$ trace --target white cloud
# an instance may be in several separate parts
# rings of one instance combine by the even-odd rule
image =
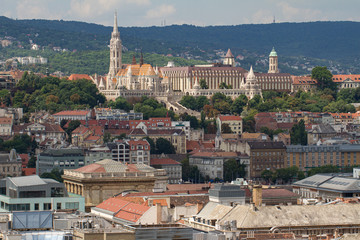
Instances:
[[[106,13],[113,11],[117,9],[119,10],[126,7],[129,5],[146,6],[150,4],[150,0],[71,0],[70,5],[70,9],[68,12],[69,15],[75,14],[80,16],[80,17],[89,19],[95,16],[100,16]]]
[[[146,16],[146,18],[152,19],[155,18],[161,18],[169,16],[176,12],[176,10],[174,6],[172,5],[165,5],[165,4],[156,8],[148,10]]]
[[[283,19],[280,20],[284,21],[291,21],[289,22],[298,21],[306,21],[319,20],[319,16],[321,16],[321,11],[307,8],[298,8],[291,6],[288,2],[282,1],[278,3],[278,7],[281,9],[282,17]]]
[[[273,13],[268,10],[266,10],[260,9],[252,15],[251,20],[252,18],[252,22],[250,23],[271,23],[273,20]]]
[[[42,18],[49,19],[58,19],[59,15],[52,12],[48,9],[47,1],[45,0],[24,0],[22,1],[18,1],[16,7],[17,18],[34,19]]]

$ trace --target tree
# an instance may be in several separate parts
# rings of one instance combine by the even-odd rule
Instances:
[[[171,142],[163,138],[158,138],[156,141],[156,153],[159,154],[163,154],[161,153],[168,154],[175,154],[176,152],[174,147]]]
[[[204,177],[203,176],[196,165],[190,165],[188,156],[185,159],[181,161],[182,169],[182,180],[185,181],[190,181],[194,183],[199,183],[204,181]]]
[[[126,99],[122,97],[118,97],[111,105],[111,107],[117,109],[121,109],[128,112],[133,109],[133,107]]]
[[[233,133],[229,125],[230,124],[224,123],[222,123],[221,126],[221,132],[224,133]]]
[[[246,106],[248,102],[248,97],[247,99],[246,95],[243,94],[241,95],[233,101],[233,102],[230,109],[231,113],[236,114],[241,114],[241,111],[242,113],[244,107]]]
[[[224,181],[230,182],[230,181],[234,180],[239,177],[243,177],[246,175],[245,166],[234,159],[227,159],[229,160],[224,160],[223,167],[224,174],[223,172],[224,177]]]
[[[337,86],[335,82],[333,82],[332,78],[333,76],[329,70],[325,67],[318,66],[314,68],[313,67],[311,77],[317,81],[317,83],[318,89],[323,90],[327,88],[336,91]]]
[[[205,79],[201,79],[199,85],[200,83],[200,88],[203,89],[208,89],[208,86]]]
[[[308,176],[310,176],[320,173],[336,173],[340,172],[340,170],[338,166],[330,165],[323,165],[325,166],[316,167],[311,169],[307,171]]]
[[[40,175],[42,176],[39,177],[44,178],[50,178],[55,180],[59,182],[63,182],[63,180],[61,176],[63,175],[63,170],[60,170],[59,168],[55,168],[50,172],[46,172]]]
[[[300,120],[299,122],[292,127],[290,131],[291,141],[292,144],[296,144],[307,145],[307,133],[305,129],[305,125],[304,120]]]
[[[109,132],[105,132],[103,136],[103,142],[106,143],[110,142],[111,140],[111,134]]]
[[[148,136],[143,139],[147,140],[150,145],[150,154],[156,154],[156,147],[155,142]]]
[[[71,139],[72,135],[71,135],[73,131],[81,125],[81,122],[78,120],[71,120],[68,125],[68,129],[67,127],[66,132],[67,133],[69,138],[68,139],[71,144]]]
[[[198,109],[197,108],[197,104],[196,100],[193,96],[187,95],[185,95],[185,97],[184,95],[180,101],[180,104],[187,108],[194,110]]]
[[[28,168],[36,168],[36,157],[35,156],[31,156],[31,157],[28,162],[27,167]]]
[[[271,183],[270,182],[272,178],[274,173],[270,170],[263,170],[261,173],[261,178],[264,179],[267,183]]]
[[[229,84],[228,86],[225,82],[221,82],[219,86],[219,89],[232,89],[232,85]]]

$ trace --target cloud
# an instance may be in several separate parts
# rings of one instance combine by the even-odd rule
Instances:
[[[58,19],[59,15],[54,13],[50,11],[47,4],[48,2],[45,0],[25,0],[21,1],[18,1],[16,7],[17,18],[34,19],[38,18],[53,19]]]
[[[288,2],[282,1],[277,4],[278,6],[281,10],[283,21],[310,21],[319,19],[320,14],[321,16],[321,11],[307,8],[298,8],[291,6]]]
[[[169,16],[176,12],[176,10],[174,6],[172,5],[165,5],[165,4],[158,7],[147,11],[146,18],[151,19],[157,18],[161,18]]]
[[[252,15],[251,20],[252,18],[252,22],[250,23],[271,23],[273,20],[273,13],[268,10],[266,10],[260,9]]]
[[[69,16],[74,14],[86,19],[90,19],[94,17],[100,16],[111,11],[118,10],[125,8],[129,5],[144,6],[150,5],[150,0],[71,0],[70,5],[70,9],[68,12]]]

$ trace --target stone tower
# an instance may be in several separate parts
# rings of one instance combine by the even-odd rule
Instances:
[[[245,95],[250,99],[252,99],[255,95],[259,95],[262,96],[262,93],[261,88],[258,82],[257,81],[255,74],[254,74],[252,66],[251,66],[250,70],[246,77],[246,81],[244,86],[245,90]]]
[[[234,57],[233,54],[232,54],[230,49],[228,49],[227,53],[223,61],[224,66],[225,65],[229,65],[233,67],[234,67],[235,63]]]
[[[269,68],[268,73],[279,73],[278,64],[278,57],[274,47],[273,48],[269,55]]]
[[[110,64],[107,84],[108,82],[108,90],[109,88],[113,78],[115,77],[117,73],[121,68],[122,48],[122,43],[120,38],[120,34],[118,30],[117,19],[117,14],[115,11],[114,18],[114,22],[113,31],[111,35],[110,46]]]

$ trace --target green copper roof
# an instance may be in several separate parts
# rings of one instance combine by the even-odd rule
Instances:
[[[273,47],[272,51],[271,51],[269,56],[272,57],[277,57],[277,54],[274,47]]]

